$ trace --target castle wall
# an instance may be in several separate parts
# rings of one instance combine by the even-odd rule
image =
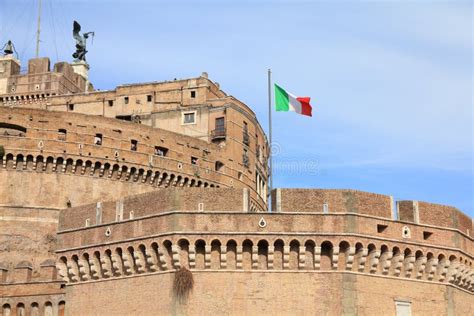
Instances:
[[[434,285],[367,276],[355,275],[347,273],[277,272],[213,272],[193,271],[194,288],[186,301],[180,301],[173,293],[173,273],[159,274],[149,276],[128,278],[117,281],[107,281],[81,284],[68,287],[66,291],[68,299],[68,312],[72,315],[81,314],[116,315],[160,313],[178,315],[252,315],[256,314],[275,315],[306,315],[310,314],[333,315],[396,315],[395,300],[410,301],[413,315],[469,315],[474,307],[471,295],[445,285]],[[91,292],[98,294],[90,296]],[[115,304],[109,304],[112,299]]]
[[[472,238],[457,231],[419,225],[407,225],[406,223],[394,221],[381,221],[376,218],[346,214],[319,214],[297,215],[288,213],[282,214],[252,214],[246,213],[202,211],[176,211],[163,214],[142,211],[143,217],[136,217],[131,220],[106,222],[101,225],[93,225],[86,227],[84,223],[96,210],[95,205],[90,205],[86,213],[75,213],[74,220],[65,220],[59,231],[61,242],[59,249],[92,245],[96,243],[108,243],[125,239],[130,240],[134,238],[140,239],[158,233],[170,236],[178,232],[188,232],[197,235],[218,236],[225,233],[244,235],[239,240],[254,234],[261,234],[273,236],[286,235],[284,240],[291,241],[291,232],[303,236],[312,236],[321,234],[332,238],[341,235],[345,235],[355,242],[359,238],[380,242],[385,240],[413,245],[426,249],[450,249],[454,250],[461,249],[468,254],[473,252]],[[425,246],[426,242],[423,235],[425,231],[431,232],[429,247]],[[207,194],[189,204],[196,205],[202,200],[206,206]],[[124,208],[125,215],[132,209],[137,215],[141,212],[134,206]],[[107,237],[103,234],[109,225],[113,232],[111,236]],[[410,229],[410,238],[404,237],[403,231],[406,226]],[[261,228],[258,224],[263,216],[267,226]],[[382,224],[386,227],[383,232],[377,232],[377,227]],[[64,216],[68,217],[68,210],[64,210]],[[68,229],[67,233],[62,233],[64,229]],[[155,227],[161,227],[158,232]]]
[[[227,95],[203,73],[199,78],[118,86],[115,90],[86,92],[88,83],[67,63],[57,63],[51,72],[48,58],[30,60],[28,74],[20,74],[18,61],[5,57],[0,59],[0,183],[0,311],[5,315],[65,315],[67,299],[67,314],[243,314],[395,315],[396,301],[411,304],[412,315],[468,315],[473,309],[474,286],[472,220],[456,208],[416,201],[393,202],[393,197],[353,190],[328,190],[278,189],[272,192],[273,213],[265,213],[268,146],[264,132],[251,109],[235,98]],[[189,269],[194,277],[195,287],[186,300],[177,299],[173,284],[176,270]],[[183,125],[183,113],[196,111],[196,123]]]
[[[0,83],[0,103],[19,104],[23,106],[28,105],[31,107],[38,106],[44,108],[45,104],[49,102],[50,98],[56,95],[85,92],[88,84],[84,78],[73,71],[71,65],[63,62],[57,63],[52,72],[49,58],[35,58],[28,61],[28,73],[20,73],[20,68],[19,61],[15,59],[12,55],[0,56],[0,63],[2,63],[4,71],[0,71],[0,77],[7,79]]]
[[[19,109],[0,111],[0,123],[15,124],[27,130],[19,137],[14,137],[9,134],[0,136],[0,143],[6,150],[3,160],[4,167],[34,168],[39,163],[42,167],[52,158],[51,164],[59,165],[57,172],[74,173],[79,167],[84,174],[95,173],[114,179],[127,176],[127,178],[140,178],[141,182],[151,183],[158,180],[176,185],[189,186],[221,186],[242,188],[249,187],[254,207],[260,210],[265,209],[264,195],[257,192],[254,171],[242,165],[242,157],[240,153],[194,138],[137,124],[99,117],[88,117],[78,114]],[[156,155],[156,146],[167,148],[166,157]],[[216,161],[224,163],[222,170],[216,170]],[[138,143],[136,150],[132,150],[131,141],[135,139]],[[101,135],[101,146],[95,143],[97,134]],[[199,161],[193,165],[191,157],[196,157]]]
[[[374,216],[389,219],[396,218],[396,214],[394,208],[393,198],[389,196],[353,190],[331,189],[277,189],[272,192],[272,207],[274,212],[301,212],[354,213]],[[399,221],[456,229],[470,236],[472,235],[473,220],[454,207],[418,201],[397,201],[396,206],[398,213],[398,217]]]
[[[152,215],[165,214],[170,212],[179,211],[218,212],[249,212],[249,197],[246,189],[215,188],[213,189],[190,188],[186,189],[179,188],[177,189],[159,189],[146,194],[132,195],[125,197],[121,200],[104,202],[99,205],[95,204],[91,204],[83,205],[65,210],[61,212],[60,223],[61,230],[77,229],[85,227],[85,220],[90,219],[90,226],[96,225],[96,219],[99,206],[100,208],[101,224],[113,224],[120,221],[137,219]],[[118,215],[121,219],[117,219]]]
[[[308,205],[305,212],[248,213],[219,209],[218,205],[226,202],[213,200],[211,190],[199,195],[188,190],[177,192],[167,191],[170,197],[165,206],[151,207],[155,197],[151,194],[138,195],[123,203],[123,213],[133,210],[136,217],[109,221],[89,226],[83,225],[85,217],[94,215],[95,205],[88,205],[63,211],[58,234],[58,272],[67,283],[68,306],[73,313],[84,307],[90,291],[97,291],[90,306],[99,314],[129,312],[147,314],[156,309],[165,313],[194,315],[205,313],[252,314],[257,312],[272,314],[296,314],[319,313],[327,315],[396,315],[396,302],[409,302],[413,315],[460,315],[470,311],[473,306],[472,296],[474,291],[473,248],[472,237],[457,229],[391,219],[368,214],[380,203],[367,199],[370,205],[363,205],[361,198],[345,209],[337,209],[333,212],[313,212]],[[179,301],[173,289],[173,273],[182,268],[188,268],[194,276],[195,286],[187,301]],[[198,211],[192,206],[208,199],[217,202],[215,210]],[[347,196],[336,190],[329,190],[325,194],[339,197],[329,201],[347,206]],[[174,205],[173,195],[184,201],[184,209],[164,212],[160,209]],[[101,309],[109,297],[116,297],[121,301],[118,305]],[[381,196],[356,192],[359,197],[385,198]],[[104,203],[105,212],[113,213],[113,203]],[[233,195],[231,188],[221,194],[224,200]],[[286,195],[282,194],[279,203],[284,204]],[[353,205],[362,212],[355,214]],[[151,295],[161,300],[150,300]]]
[[[392,201],[390,197],[378,194],[352,190],[311,189],[277,189],[279,192],[274,192],[276,199],[273,207],[275,212],[323,212],[325,203],[327,206],[327,212],[347,212],[370,215],[392,219]]]

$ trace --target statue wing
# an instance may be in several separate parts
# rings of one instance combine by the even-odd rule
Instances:
[[[76,21],[74,21],[73,24],[73,37],[78,41],[82,41],[82,38],[79,33],[81,29],[81,28],[80,24]]]

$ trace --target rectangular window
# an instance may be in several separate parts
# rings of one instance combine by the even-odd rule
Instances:
[[[197,165],[198,161],[198,158],[196,157],[191,157],[191,164],[196,165]]]
[[[131,140],[131,150],[133,151],[137,151],[138,143],[138,141],[136,140]]]
[[[196,96],[196,91],[191,91],[190,95],[191,93],[191,98],[195,98]]]
[[[194,124],[195,122],[195,112],[186,112],[188,113],[183,113],[183,124]]]
[[[244,149],[242,157],[242,162],[244,166],[244,167],[248,168],[250,167],[250,163],[248,155],[248,153],[247,149]]]
[[[113,100],[108,100],[108,104],[111,108],[113,106],[114,102]]]
[[[96,145],[100,145],[98,146],[102,145],[102,134],[96,134],[94,138],[94,144]]]
[[[324,203],[323,206],[323,213],[327,214],[329,212],[329,208],[328,203]]]
[[[124,98],[124,102],[125,104],[129,104],[129,97],[127,96],[125,97]]]
[[[147,95],[147,102],[152,102],[152,95]]]
[[[399,316],[411,316],[411,304],[410,302],[402,301],[395,301],[396,309],[396,315]]]
[[[130,115],[118,115],[117,114],[116,119],[127,121],[132,121],[132,116]]]
[[[243,124],[244,124],[243,127],[243,143],[248,146],[249,146],[250,142],[250,140],[248,132],[248,126],[247,122],[244,121]]]
[[[69,111],[74,111],[74,104],[68,104],[68,107]]]
[[[225,130],[225,118],[223,117],[219,117],[215,119],[215,129],[218,130]]]
[[[425,240],[429,240],[433,233],[428,231],[424,231],[423,234],[423,239]]]
[[[166,156],[168,151],[168,149],[164,147],[159,146],[155,146],[155,155],[158,156]]]
[[[58,132],[58,140],[63,141],[67,140],[66,139],[67,132],[66,129],[59,129]]]
[[[383,233],[388,226],[389,225],[377,224],[377,232],[379,233]]]

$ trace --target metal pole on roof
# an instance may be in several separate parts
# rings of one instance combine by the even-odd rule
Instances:
[[[268,69],[268,105],[269,127],[269,168],[268,172],[269,182],[269,196],[271,196],[271,192],[273,188],[273,184],[272,155],[272,123],[272,108],[271,87],[271,69]]]
[[[38,18],[37,30],[36,43],[36,58],[40,57],[39,56],[40,37],[41,16],[41,14],[42,0],[39,0]]]

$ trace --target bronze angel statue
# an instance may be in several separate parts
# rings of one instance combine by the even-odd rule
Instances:
[[[77,61],[84,61],[85,63],[86,59],[85,56],[88,51],[86,49],[86,43],[87,37],[88,39],[90,35],[94,36],[94,32],[90,32],[84,33],[81,36],[80,32],[81,30],[81,26],[77,21],[73,21],[73,36],[76,41],[76,52],[72,55],[76,62]]]

